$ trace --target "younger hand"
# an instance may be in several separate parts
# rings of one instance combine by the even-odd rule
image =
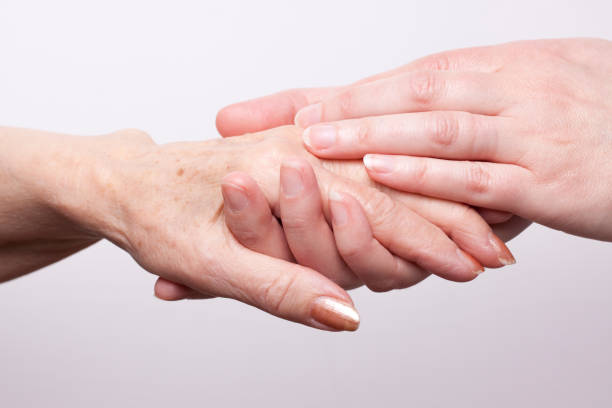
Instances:
[[[376,181],[398,189],[515,214],[570,233],[603,240],[612,240],[612,160],[612,43],[604,40],[574,39],[518,42],[496,46],[452,51],[424,58],[408,65],[347,87],[302,92],[291,97],[297,110],[296,123],[307,128],[304,133],[305,142],[311,152],[324,158],[357,158],[369,153],[380,153],[364,157],[369,175]],[[224,128],[225,118],[240,111],[262,112],[282,100],[279,95],[227,108],[219,114],[220,129]]]

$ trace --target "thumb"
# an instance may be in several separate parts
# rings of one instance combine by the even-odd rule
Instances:
[[[224,265],[227,272],[223,284],[216,288],[215,293],[221,296],[232,298],[251,305],[279,317],[320,329],[334,331],[355,331],[359,325],[359,316],[349,295],[337,285],[322,275],[311,269],[302,266],[254,252],[242,247],[236,249],[238,253],[224,258],[229,261]]]
[[[306,106],[320,101],[339,88],[333,87],[321,88],[293,89],[230,105],[221,109],[218,113],[216,119],[216,125],[219,132],[223,137],[235,136],[264,130],[280,126],[292,124],[297,111]]]

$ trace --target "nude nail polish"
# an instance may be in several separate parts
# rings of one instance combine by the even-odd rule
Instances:
[[[322,103],[315,103],[317,104],[310,105],[300,110],[296,115],[294,121],[296,125],[304,129],[310,126],[322,122]]]
[[[364,156],[363,160],[365,167],[369,170],[373,172],[380,173],[388,173],[392,172],[394,168],[394,164],[393,159],[388,157],[368,154]]]
[[[222,190],[222,194],[225,202],[231,210],[236,212],[244,210],[248,206],[249,202],[248,198],[245,192],[239,187],[229,184],[225,184]]]
[[[337,330],[348,331],[355,331],[359,326],[360,320],[359,315],[353,306],[342,301],[329,297],[319,297],[313,304],[311,311],[311,317],[319,323]]]
[[[332,190],[329,194],[329,201],[330,209],[332,220],[333,225],[337,227],[343,226],[347,223],[348,219],[348,213],[345,205],[342,199],[342,195]]]
[[[281,168],[280,178],[281,186],[282,193],[287,197],[291,198],[296,196],[302,192],[304,188],[304,183],[300,169],[287,164],[283,164]]]
[[[492,231],[489,235],[489,241],[491,245],[495,250],[498,255],[498,259],[501,264],[505,266],[511,265],[516,263],[516,260],[504,242],[499,239]]]
[[[304,143],[313,150],[323,150],[332,147],[336,143],[337,133],[336,127],[332,125],[316,125],[308,128],[304,131],[303,136]]]

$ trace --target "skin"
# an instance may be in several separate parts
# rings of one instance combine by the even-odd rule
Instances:
[[[326,234],[339,242],[340,255],[329,250],[329,256],[338,256],[336,266],[317,272],[311,258],[301,253],[297,245],[305,233],[312,234],[310,228],[300,228],[299,213],[309,214],[317,229],[330,222],[330,198],[347,207],[358,222],[355,228],[366,237],[365,253],[387,258],[394,268],[380,271],[386,289],[407,286],[422,278],[425,270],[456,281],[472,280],[483,266],[501,267],[500,257],[509,255],[506,248],[491,244],[492,230],[480,215],[465,205],[393,191],[370,180],[359,161],[320,160],[303,149],[300,129],[285,127],[239,138],[158,145],[143,131],[127,130],[93,138],[0,127],[1,194],[0,209],[0,280],[5,281],[52,263],[101,239],[107,239],[128,252],[144,269],[165,279],[158,286],[179,284],[201,297],[231,297],[280,317],[324,330],[356,330],[358,322],[351,299],[341,286],[352,289],[370,278],[361,272],[359,259],[345,263],[342,256],[355,251],[345,247],[349,234],[341,233],[334,221],[336,235]],[[295,174],[303,179],[303,188],[295,191]],[[276,217],[293,224],[282,230]],[[295,264],[293,250],[299,262],[312,267]]]
[[[478,207],[485,218],[502,220],[512,214],[576,235],[612,241],[612,160],[612,42],[598,39],[566,39],[560,40],[526,41],[492,46],[450,51],[422,58],[407,65],[346,86],[305,90],[293,90],[228,107],[220,113],[217,124],[226,135],[283,123],[294,113],[296,125],[304,128],[304,143],[311,152],[322,158],[352,159],[363,157],[371,179],[396,189],[466,203]]]

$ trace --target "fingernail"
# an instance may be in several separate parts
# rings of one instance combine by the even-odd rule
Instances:
[[[223,184],[222,194],[225,202],[231,210],[236,212],[241,211],[247,207],[249,203],[248,197],[244,191],[240,187],[230,184]]]
[[[388,173],[392,171],[394,167],[394,163],[392,159],[385,156],[373,155],[367,154],[369,155],[364,156],[363,161],[366,168],[371,171],[379,173]]]
[[[297,196],[301,192],[303,191],[304,187],[303,181],[301,173],[299,169],[291,166],[292,165],[283,164],[280,177],[281,181],[281,185],[282,193],[289,198]]]
[[[330,210],[333,224],[340,227],[345,225],[348,220],[348,214],[347,209],[342,199],[342,195],[332,190],[329,194],[329,198]]]
[[[317,150],[326,149],[334,145],[336,141],[337,133],[336,127],[332,125],[318,125],[307,128],[303,134],[304,143],[312,149]]]
[[[313,304],[311,312],[311,317],[318,322],[329,327],[339,330],[348,331],[355,331],[359,326],[360,320],[358,312],[350,305],[346,303],[330,297],[319,297]]]
[[[465,265],[477,276],[485,271],[484,267],[475,259],[470,255],[466,253],[460,249],[457,249],[457,253],[462,260]]]
[[[505,266],[511,265],[516,263],[516,260],[504,242],[499,239],[492,231],[489,235],[489,241],[491,245],[495,250],[498,255],[498,259],[501,264]]]
[[[322,122],[322,103],[315,103],[317,104],[310,105],[300,110],[296,115],[294,121],[296,125],[304,129],[310,126]]]

